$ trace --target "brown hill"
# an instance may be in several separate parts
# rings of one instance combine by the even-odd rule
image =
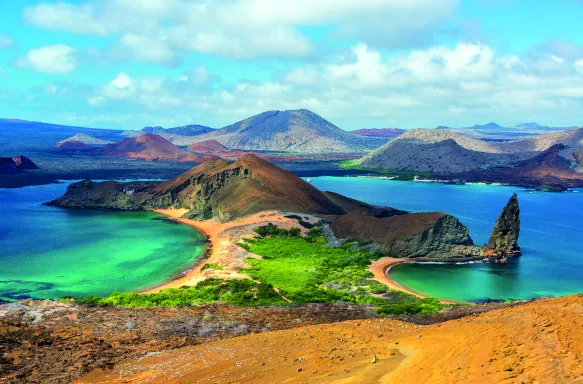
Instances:
[[[223,160],[208,161],[195,167],[178,177],[163,183],[123,183],[109,182],[95,183],[88,180],[70,185],[65,195],[49,204],[63,207],[126,210],[151,209],[174,207],[180,208],[188,207],[191,211],[186,215],[193,218],[227,220],[237,217],[268,210],[277,210],[328,215],[344,214],[343,210],[337,206],[324,194],[297,176],[253,155],[246,155],[233,163]]]
[[[31,170],[39,169],[39,167],[27,157],[21,155],[12,158],[8,157],[0,157],[0,174],[12,174],[21,172]]]
[[[468,230],[458,219],[450,215],[438,212],[424,213],[412,213],[404,215],[376,216],[361,210],[355,210],[334,220],[330,226],[337,237],[364,240],[373,240],[376,246],[375,251],[381,251],[392,256],[413,258],[417,257],[432,258],[471,257],[479,257],[480,248],[475,247]]]
[[[580,154],[583,150],[583,127],[566,131],[555,132],[508,142],[496,142],[474,139],[449,130],[434,130],[422,129],[410,130],[378,149],[368,154],[359,161],[360,165],[367,168],[400,171],[427,172],[443,178],[452,178],[470,181],[474,180],[510,183],[523,186],[537,186],[545,184],[572,186],[579,183],[571,180],[579,180],[582,175],[573,171],[582,168],[579,163]]]
[[[531,187],[538,187],[546,185],[552,186],[575,187],[583,187],[583,173],[576,172],[571,161],[560,155],[568,148],[565,145],[557,144],[530,159],[518,162],[513,165],[473,171],[450,175],[449,178],[480,182],[500,182]]]
[[[110,182],[94,183],[88,180],[70,185],[65,195],[47,204],[60,207],[117,210],[132,210],[176,208],[187,209],[183,217],[201,220],[211,219],[226,221],[256,213],[273,210],[287,212],[316,214],[333,222],[330,234],[343,239],[358,238],[362,240],[373,240],[368,245],[386,253],[407,257],[452,258],[479,255],[480,248],[474,246],[467,229],[454,217],[439,213],[413,214],[386,207],[377,207],[330,192],[322,192],[295,175],[253,155],[246,155],[232,163],[222,160],[209,161],[199,165],[171,180],[161,183],[122,183]]]
[[[97,370],[82,378],[82,383],[119,383],[140,382],[165,383],[217,382],[234,383],[243,379],[247,383],[482,383],[583,383],[583,328],[580,321],[583,316],[583,294],[560,298],[539,300],[431,325],[418,325],[395,319],[374,319],[349,321],[333,324],[304,326],[300,328],[248,335],[230,339],[207,342],[117,364],[113,370]]]
[[[188,151],[194,153],[200,153],[205,154],[221,152],[228,152],[229,150],[228,148],[215,140],[209,140],[193,144],[188,147]]]
[[[185,155],[184,151],[169,141],[158,135],[150,134],[145,134],[136,137],[123,139],[116,143],[106,145],[102,148],[96,151],[95,154],[110,157],[116,157],[139,158],[148,160],[157,159],[174,159],[179,157]]]
[[[223,220],[271,209],[295,212],[325,214],[340,214],[345,213],[321,192],[308,183],[289,172],[253,155],[246,155],[231,164],[224,160],[211,161],[200,165],[180,176],[162,184],[155,189],[153,201],[155,205],[169,203],[174,206],[188,206],[192,208],[190,216],[202,218],[218,217]]]

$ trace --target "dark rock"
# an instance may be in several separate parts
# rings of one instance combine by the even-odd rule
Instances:
[[[520,212],[517,195],[515,193],[504,208],[495,225],[487,245],[484,248],[482,252],[483,256],[490,257],[513,256],[520,256],[522,253],[518,244],[518,240],[520,231]]]
[[[467,228],[456,217],[438,212],[403,214],[386,217],[376,217],[369,213],[357,210],[339,217],[331,223],[331,228],[336,237],[344,239],[356,239],[361,242],[372,241],[369,251],[377,252],[396,257],[439,259],[472,258],[479,257],[480,249],[474,245]]]
[[[14,157],[13,160],[18,170],[30,170],[39,169],[39,167],[33,162],[28,158],[22,155],[16,157]]]
[[[13,174],[29,170],[39,169],[39,167],[27,157],[21,155],[13,158],[7,157],[0,157],[0,174]]]

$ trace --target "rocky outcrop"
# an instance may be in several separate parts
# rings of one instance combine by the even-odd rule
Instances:
[[[459,220],[453,216],[437,212],[400,214],[389,217],[376,217],[371,214],[360,211],[354,211],[336,219],[332,222],[331,227],[336,237],[357,240],[362,243],[372,241],[369,251],[384,253],[396,257],[446,259],[479,257],[480,248],[475,246],[467,228]]]
[[[30,170],[35,170],[39,168],[34,162],[27,157],[21,155],[13,158],[7,157],[0,157],[0,174],[12,174]]]
[[[145,202],[151,199],[156,183],[121,183],[110,181],[96,183],[89,180],[85,180],[80,182],[69,185],[65,194],[61,197],[45,204],[51,206],[68,208],[87,209],[112,210],[134,211],[143,210]]]
[[[335,204],[326,195],[295,175],[253,155],[247,155],[233,163],[222,160],[208,161],[169,181],[162,183],[118,183],[114,182],[94,183],[88,180],[70,185],[64,196],[50,203],[54,206],[76,208],[90,208],[120,210],[155,209],[160,208],[185,208],[190,209],[186,216],[197,219],[210,219],[227,220],[267,210],[276,210],[327,215],[338,215],[346,212]]]
[[[318,215],[330,221],[330,228],[336,238],[361,240],[371,246],[369,250],[401,257],[442,259],[479,257],[480,248],[475,246],[466,227],[455,217],[442,213],[411,213],[387,207],[374,206],[330,192],[322,192],[293,174],[253,155],[247,155],[233,163],[222,160],[208,161],[169,181],[162,183],[122,183],[110,182],[96,183],[86,180],[69,186],[65,195],[48,204],[61,207],[121,210],[135,210],[165,208],[187,208],[186,217],[201,220],[213,218],[224,221],[268,210],[274,210]]]
[[[520,232],[520,210],[516,193],[515,193],[504,208],[495,225],[489,240],[482,250],[482,255],[486,257],[520,256],[522,254],[520,246],[518,244],[518,240]]]

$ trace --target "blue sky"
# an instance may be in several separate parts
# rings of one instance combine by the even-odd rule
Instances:
[[[583,27],[583,0],[442,0],[434,3],[421,0],[183,0],[84,0],[66,1],[0,0],[0,116],[82,126],[131,129],[149,125],[173,126],[198,123],[218,128],[266,110],[307,108],[345,129],[368,127],[434,127],[440,125],[460,127],[492,121],[508,126],[528,121],[555,126],[583,125]]]

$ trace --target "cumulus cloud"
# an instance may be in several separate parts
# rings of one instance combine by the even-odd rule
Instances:
[[[357,39],[371,46],[394,47],[413,46],[431,41],[434,33],[442,28],[442,22],[451,16],[459,0],[443,0],[439,2],[429,2],[422,0],[299,0],[292,1],[277,0],[224,0],[215,2],[206,0],[151,0],[138,2],[127,0],[90,0],[79,4],[65,2],[47,3],[26,7],[22,17],[26,22],[41,28],[102,36],[121,35],[120,44],[135,54],[138,59],[159,62],[169,62],[182,52],[196,52],[209,53],[241,59],[250,59],[258,57],[289,58],[307,57],[314,54],[315,44],[308,36],[301,32],[302,27],[325,27],[332,31],[330,37]]]
[[[461,43],[451,48],[437,46],[398,55],[383,55],[377,50],[361,43],[341,54],[324,62],[303,65],[266,82],[243,81],[211,87],[200,87],[195,84],[195,77],[201,81],[212,76],[205,67],[197,67],[187,76],[176,78],[133,78],[126,74],[120,74],[98,90],[88,101],[90,105],[116,105],[134,114],[147,110],[160,119],[183,119],[182,123],[193,122],[215,126],[222,126],[266,110],[307,108],[319,113],[344,128],[370,126],[431,127],[439,125],[461,126],[499,119],[501,123],[515,124],[525,120],[538,120],[543,123],[560,124],[556,119],[556,110],[561,109],[561,117],[566,125],[575,124],[583,105],[583,57],[574,63],[557,61],[551,56],[530,56],[500,55],[490,46],[477,43]]]
[[[74,72],[78,65],[78,61],[75,55],[75,49],[69,46],[61,44],[55,44],[34,49],[30,49],[25,57],[16,59],[15,64],[21,68],[30,68],[38,72],[50,74],[57,74],[62,75]]]
[[[5,49],[10,48],[12,47],[14,43],[12,39],[9,36],[3,35],[0,34],[0,49]]]

